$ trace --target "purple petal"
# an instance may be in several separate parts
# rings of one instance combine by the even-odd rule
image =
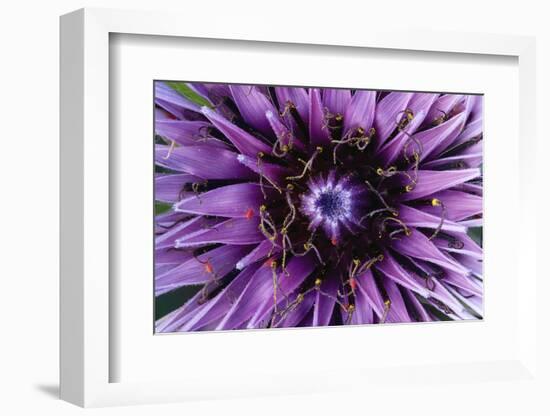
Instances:
[[[155,99],[155,104],[161,108],[165,113],[169,115],[168,119],[184,119],[186,114],[191,110],[186,110],[169,103],[160,99]]]
[[[477,142],[472,145],[471,145],[461,151],[460,154],[462,157],[467,159],[472,160],[471,163],[476,163],[474,160],[470,159],[471,157],[479,159],[478,160],[480,164],[482,160],[483,144],[482,140]]]
[[[171,228],[170,230],[155,238],[155,246],[157,249],[166,248],[173,248],[178,239],[187,234],[193,233],[204,228],[207,228],[215,224],[215,220],[208,219],[201,217],[196,217]]]
[[[189,174],[175,174],[173,175],[160,175],[155,178],[155,200],[172,203],[180,200],[185,194],[183,191],[184,185],[191,183],[201,182],[202,179]]]
[[[265,143],[240,128],[213,110],[207,107],[202,107],[201,112],[213,123],[215,127],[223,133],[230,142],[242,153],[251,156],[256,157],[258,153],[262,152],[267,153],[271,153],[271,147]],[[265,117],[265,112],[263,112],[261,116]]]
[[[155,234],[161,235],[168,231],[168,229],[180,222],[184,220],[188,217],[186,214],[178,213],[174,212],[170,210],[163,213],[155,216]]]
[[[191,253],[187,251],[181,250],[176,250],[171,247],[167,248],[155,250],[154,260],[156,265],[162,265],[166,264],[173,265],[177,265],[185,262],[193,257]]]
[[[411,138],[411,133],[415,131],[419,126],[424,118],[425,112],[421,111],[416,115],[408,125],[391,140],[386,142],[378,152],[377,157],[383,162],[383,166],[388,167],[401,155],[404,155],[404,150],[418,150]],[[406,148],[408,142],[411,146]]]
[[[407,201],[422,198],[463,183],[476,178],[481,175],[480,169],[475,168],[473,169],[468,169],[452,171],[441,171],[419,170],[417,173],[417,184],[412,191],[402,194],[401,199]],[[408,172],[414,178],[414,172]]]
[[[405,322],[411,322],[412,320],[408,313],[404,300],[400,292],[398,287],[395,282],[391,279],[384,279],[384,286],[390,302],[390,305],[388,310],[386,322],[400,323]]]
[[[200,121],[174,120],[161,120],[155,122],[155,129],[157,134],[170,140],[172,140],[181,145],[196,145],[198,144],[228,148],[227,144],[213,137],[207,137],[208,130],[211,124],[206,122]]]
[[[475,318],[464,307],[449,290],[447,287],[446,287],[436,279],[433,279],[434,290],[432,291],[431,298],[435,299],[443,303],[448,306],[454,315],[461,319],[470,319]],[[433,306],[439,307],[437,304]],[[443,309],[442,312],[446,313]]]
[[[412,111],[413,116],[413,120],[419,120],[418,127],[420,127],[428,114],[429,109],[430,109],[439,97],[439,94],[423,93],[414,93],[407,106],[407,108]],[[413,129],[408,129],[409,133],[412,134],[415,132]]]
[[[465,114],[459,114],[439,125],[430,129],[419,132],[413,136],[416,142],[420,142],[422,146],[422,150],[420,153],[420,159],[423,160],[427,158],[432,154],[436,155],[440,153],[444,150],[456,139],[463,127],[465,119]]]
[[[287,314],[286,318],[285,318],[280,321],[275,323],[275,327],[297,327],[300,323],[308,314],[312,309],[315,299],[315,292],[311,292],[304,296],[304,300],[300,302],[297,307]]]
[[[461,191],[479,196],[483,196],[483,188],[481,184],[479,183],[464,183],[453,187],[453,190]]]
[[[249,283],[226,316],[223,321],[219,324],[218,329],[232,329],[256,315],[255,325],[259,324],[269,312],[273,306],[273,293],[272,270],[270,266],[264,266],[259,269],[251,279]],[[279,277],[281,292],[289,294],[293,292],[313,270],[315,262],[309,255],[304,257],[295,257],[290,260],[287,266],[288,276],[285,274]],[[246,326],[252,326],[250,322]]]
[[[460,291],[450,286],[446,286],[446,289],[455,297],[464,304],[466,305],[476,313],[481,316],[483,315],[483,298],[480,296],[463,296]],[[469,311],[464,311],[466,312],[462,314],[463,318],[461,319],[472,319],[475,317],[469,315]]]
[[[482,262],[469,256],[463,256],[459,254],[454,255],[454,256],[460,264],[461,264],[471,270],[473,274],[474,274],[478,277],[481,278],[483,273],[483,266]]]
[[[353,313],[351,323],[354,324],[372,324],[374,321],[374,312],[363,290],[355,290],[355,302],[354,304],[355,308],[355,312]]]
[[[155,276],[155,292],[157,296],[185,285],[195,285],[218,280],[222,278],[228,273],[235,268],[236,262],[251,248],[244,246],[224,245],[191,259],[161,275]]]
[[[405,291],[404,295],[409,301],[409,302],[418,315],[418,320],[421,322],[429,322],[433,320],[429,313],[427,312],[425,308],[414,293],[410,291]]]
[[[166,120],[173,120],[173,116],[168,112],[161,108],[157,107],[155,107],[155,115],[154,120],[155,118],[155,123],[159,121]]]
[[[349,89],[334,89],[328,88],[323,90],[323,103],[326,108],[328,108],[329,112],[334,115],[338,114],[343,115],[346,109],[351,98],[351,93]]]
[[[269,137],[273,134],[269,123],[265,115],[267,111],[276,112],[275,108],[265,95],[255,86],[243,86],[231,85],[230,88],[233,98],[241,115],[246,122],[255,129],[264,135]]]
[[[464,129],[453,143],[453,145],[457,145],[462,143],[470,139],[474,138],[478,136],[482,133],[483,129],[483,119],[479,118],[467,124]]]
[[[456,253],[461,254],[465,256],[470,256],[476,259],[481,260],[483,259],[483,251],[468,235],[464,233],[460,234],[452,232],[448,232],[447,234],[452,237],[456,239],[456,243],[450,242],[444,238],[440,238],[436,237],[433,241],[436,246],[441,250],[451,253]]]
[[[473,97],[473,102],[471,108],[470,114],[470,118],[469,122],[472,123],[482,119],[483,111],[483,96],[479,95]]]
[[[277,254],[281,251],[279,247],[274,245],[271,241],[266,239],[260,243],[249,253],[237,262],[236,267],[238,270],[242,270],[254,263],[264,259],[269,256],[273,254]]]
[[[410,274],[408,273],[397,263],[389,252],[385,251],[384,254],[384,260],[377,263],[375,267],[387,277],[404,287],[417,293],[423,297],[427,297],[429,295],[429,291],[426,286],[419,283],[410,277]]]
[[[447,272],[444,278],[444,281],[455,287],[460,289],[463,291],[479,296],[483,296],[483,287],[479,281],[474,278],[465,276],[451,272]]]
[[[446,157],[438,159],[435,159],[422,165],[422,169],[436,170],[440,170],[462,168],[476,168],[480,166],[482,159],[482,152],[480,148],[479,152],[470,154],[461,155]],[[480,141],[479,145],[483,145]]]
[[[481,218],[475,218],[470,220],[460,221],[459,223],[467,228],[474,227],[482,227],[483,225],[483,219]]]
[[[402,112],[407,109],[407,106],[413,95],[412,93],[392,92],[385,96],[377,105],[375,119],[374,123],[378,140],[378,147],[385,142],[390,135],[396,128],[402,115]]]
[[[434,194],[433,197],[441,201],[445,208],[445,217],[451,221],[457,222],[483,213],[483,200],[481,196],[475,195],[470,193],[453,190],[446,190]],[[437,216],[441,214],[441,207],[434,207],[430,205],[423,208],[422,210]]]
[[[362,295],[364,295],[365,299],[374,311],[380,320],[384,315],[384,300],[381,295],[373,276],[371,270],[368,270],[356,277],[357,285],[357,290],[362,291]]]
[[[251,183],[243,183],[241,184],[228,185],[200,194],[191,196],[178,202],[174,207],[174,211],[197,214],[236,218],[242,218],[251,219],[258,216],[259,207],[263,201],[264,197],[259,184]],[[273,189],[265,189],[265,193],[272,193]]]
[[[431,108],[427,115],[425,120],[424,127],[431,126],[443,117],[450,114],[455,107],[464,99],[464,95],[451,94],[447,94],[438,98]]]
[[[180,172],[185,172],[199,177],[205,179],[250,179],[255,176],[252,172],[240,163],[237,159],[237,154],[229,150],[203,145],[178,147],[171,150],[169,146],[157,145],[155,151],[155,160],[157,165]]]
[[[360,90],[355,93],[349,102],[344,113],[344,128],[343,133],[345,135],[354,129],[361,127],[367,133],[372,126],[374,119],[376,104],[376,91],[366,91]]]
[[[250,280],[252,276],[256,271],[258,267],[248,267],[234,278],[229,285],[220,292],[217,296],[212,299],[197,313],[182,327],[178,330],[185,331],[192,331],[200,329],[211,322],[223,317],[231,307]]]
[[[405,223],[408,227],[417,227],[435,229],[439,228],[441,226],[441,229],[445,231],[466,232],[466,228],[462,225],[448,220],[446,217],[441,225],[441,212],[437,215],[433,215],[418,209],[404,205],[400,205],[398,208],[399,215],[399,219]],[[441,208],[439,208],[440,212]]]
[[[320,90],[316,88],[312,88],[310,91],[309,100],[309,112],[310,116],[309,129],[310,142],[315,145],[327,145],[330,141],[330,137],[328,129],[325,125],[325,117],[321,100]]]
[[[424,234],[412,228],[411,233],[408,237],[404,237],[398,240],[393,241],[392,246],[398,253],[435,264],[452,271],[465,275],[469,275],[469,270],[461,265],[448,255],[443,254]]]
[[[267,111],[265,115],[275,135],[279,142],[280,146],[285,145],[289,146],[290,148],[295,147],[303,151],[305,148],[304,144],[294,135],[282,121],[278,114],[270,111]]]
[[[245,155],[239,154],[237,157],[238,162],[242,164],[242,166],[247,168],[256,173],[266,178],[273,183],[281,185],[285,181],[285,177],[291,174],[291,172],[288,168],[263,161],[264,160],[257,157],[250,157]]]
[[[234,245],[246,245],[259,243],[265,238],[258,229],[259,221],[257,218],[247,219],[233,218],[208,228],[206,228],[184,236],[178,239],[175,243],[176,248],[201,246],[211,244],[220,243]]]
[[[285,272],[280,271],[277,276],[279,284],[277,289],[278,297],[277,303],[279,312],[287,306],[287,299],[282,295],[292,296],[294,292],[311,273],[315,267],[315,263],[309,254],[304,257],[295,257],[290,260],[285,268]],[[272,278],[266,290],[262,295],[264,299],[261,306],[260,305],[246,326],[252,328],[260,326],[270,318],[274,307],[274,300],[273,296],[274,290]],[[274,320],[278,322],[280,316]],[[262,292],[255,292],[257,294]],[[269,292],[270,296],[267,295]]]

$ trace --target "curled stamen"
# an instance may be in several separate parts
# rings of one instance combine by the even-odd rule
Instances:
[[[356,273],[361,264],[361,260],[357,259],[353,259],[348,268],[348,280],[345,282],[343,282],[344,287],[349,284],[350,290],[342,294],[338,288],[337,293],[341,298],[345,298],[355,293],[356,281],[355,279]]]
[[[307,162],[305,162],[301,159],[298,159],[305,165],[301,174],[296,176],[290,176],[285,179],[289,180],[293,180],[302,179],[305,175],[308,170],[310,171],[312,167],[314,161],[317,156],[321,153],[322,153],[323,149],[321,146],[317,146],[315,151]]]
[[[337,297],[325,292],[320,288],[321,282],[317,285],[317,282],[315,285],[313,289],[323,296],[327,297],[333,301],[337,304],[344,310],[346,309],[346,305],[343,304]],[[317,281],[317,280],[321,280],[317,278],[316,283]]]
[[[314,232],[307,241],[303,244],[304,252],[296,252],[288,234],[283,234],[283,239],[286,239],[289,247],[291,254],[297,257],[302,257],[309,253],[312,249],[314,252],[321,265],[325,265],[326,264],[323,260],[321,255],[318,249],[312,242],[314,236]]]
[[[441,208],[441,216],[440,221],[437,227],[433,233],[429,238],[429,241],[433,239],[440,233],[445,220],[446,214],[446,209],[444,204],[438,199],[434,198],[433,200],[432,198],[432,206],[440,206]]]
[[[408,108],[404,110],[397,113],[396,118],[399,118],[399,120],[395,120],[395,123],[397,127],[398,131],[402,132],[414,118],[414,113]]]
[[[340,147],[344,144],[348,144],[353,142],[355,139],[354,137],[348,136],[349,137],[345,137],[340,140],[331,140],[331,143],[336,145],[333,148],[333,164],[336,165],[337,163],[337,152]]]
[[[306,135],[307,129],[295,105],[292,101],[288,100],[285,105],[283,112],[281,113],[281,117],[285,117],[285,115],[290,114],[292,118],[296,124],[301,135],[304,136]]]
[[[375,194],[388,211],[390,211],[393,215],[397,216],[398,211],[394,208],[390,206],[389,206],[383,197],[371,184],[368,180],[365,180],[365,182],[369,188],[369,190]]]
[[[264,188],[263,179],[264,176],[262,170],[262,159],[264,155],[263,152],[259,152],[257,156],[257,163],[259,174],[259,183],[261,191],[265,200],[267,199],[267,195]]]
[[[379,254],[379,255],[367,261],[361,266],[357,272],[357,274],[361,274],[365,271],[371,268],[376,262],[380,262],[384,260],[384,256],[383,254]]]
[[[432,121],[432,125],[435,126],[437,126],[441,124],[445,121],[448,120],[449,116],[446,112],[440,109],[438,109],[436,110],[442,113],[442,115],[438,117],[437,117]]]
[[[382,225],[383,227],[386,222],[390,221],[398,223],[398,224],[403,228],[398,231],[403,232],[404,232],[406,236],[410,236],[411,232],[407,225],[404,222],[397,218],[393,217],[385,217],[382,221]],[[390,238],[396,233],[394,232],[390,234]]]
[[[272,326],[277,326],[292,312],[304,301],[306,293],[299,293],[296,297],[294,301],[290,302],[286,307],[286,308],[279,313],[280,318],[276,323],[274,318],[278,315],[275,312],[272,318]]]
[[[266,175],[264,175],[263,171],[263,167],[262,160],[265,155],[262,151],[257,154],[257,163],[259,178],[259,183],[261,191],[265,200],[267,199],[267,195],[265,191],[264,186],[263,179],[267,180],[279,193],[283,193],[280,187],[275,183]]]
[[[423,146],[421,142],[415,137],[405,132],[402,132],[408,136],[408,138],[403,147],[403,155],[408,164],[410,162],[408,148],[410,143],[412,142],[416,145],[416,149],[412,151],[414,157],[419,160],[421,155],[423,151]]]
[[[286,201],[290,209],[290,211],[285,218],[283,224],[283,229],[288,229],[292,224],[295,220],[296,216],[296,209],[291,199],[290,192],[286,192]]]
[[[260,221],[259,228],[264,236],[274,244],[278,233],[276,228],[273,222],[269,219],[271,215],[267,212],[267,208],[264,204],[259,207],[259,211]],[[267,224],[272,231],[271,235],[264,225]]]
[[[365,219],[370,218],[375,215],[384,212],[389,212],[393,215],[398,216],[398,211],[389,209],[387,208],[382,208],[378,209],[371,211],[360,218],[359,223],[359,224],[363,224],[362,223]]]
[[[376,173],[380,176],[387,178],[394,176],[397,172],[398,173],[397,167],[393,166],[390,166],[389,168],[385,170],[381,168],[376,169]]]
[[[326,106],[323,111],[324,111],[324,113],[323,124],[322,129],[329,130],[337,130],[341,128],[342,127],[341,122],[343,121],[343,117],[342,114],[336,113],[337,114],[332,114]],[[330,122],[335,120],[336,124],[331,126]]]
[[[277,137],[277,139],[273,145],[271,153],[275,156],[280,158],[285,157],[288,153],[293,147],[293,140],[292,135],[289,130],[285,135],[288,137],[287,144],[283,144],[285,136]]]

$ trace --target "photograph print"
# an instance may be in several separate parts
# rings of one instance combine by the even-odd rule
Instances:
[[[155,333],[457,321],[483,319],[482,227],[483,223],[483,95],[471,94],[191,82],[154,80],[154,232],[154,259]]]

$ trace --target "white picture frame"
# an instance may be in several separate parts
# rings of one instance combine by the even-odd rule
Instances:
[[[534,317],[537,309],[536,284],[543,274],[536,266],[536,217],[528,207],[537,206],[535,184],[528,176],[529,165],[536,155],[535,108],[535,40],[529,37],[464,33],[434,33],[372,25],[366,30],[353,25],[340,24],[337,31],[328,32],[312,24],[306,31],[298,28],[281,31],[275,22],[264,21],[260,25],[241,17],[238,31],[224,18],[207,27],[174,13],[126,11],[102,9],[83,9],[61,17],[61,341],[61,398],[83,407],[180,401],[198,399],[359,389],[363,386],[381,394],[398,379],[397,389],[427,388],[449,377],[461,384],[457,389],[468,389],[485,382],[506,383],[506,388],[541,392],[545,384],[543,371],[536,359],[536,351],[542,337],[536,333],[542,323]],[[110,244],[110,171],[114,170],[109,155],[110,35],[117,34],[213,39],[253,42],[276,42],[281,44],[320,45],[391,50],[427,51],[442,54],[495,55],[512,57],[518,60],[519,106],[519,168],[518,213],[522,214],[518,222],[518,256],[514,264],[522,274],[522,284],[517,293],[517,346],[507,359],[465,362],[443,361],[436,365],[419,363],[414,367],[387,367],[359,369],[348,375],[349,379],[327,384],[318,376],[323,373],[327,379],[341,379],[339,370],[321,368],[319,374],[309,374],[290,380],[283,375],[268,373],[257,376],[264,379],[242,380],[226,387],[195,376],[176,381],[113,382],[110,368],[118,358],[111,348],[110,313],[115,307],[109,278],[111,271]],[[490,399],[497,400],[499,389],[487,389]]]

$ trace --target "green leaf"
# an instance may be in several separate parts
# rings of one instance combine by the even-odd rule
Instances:
[[[155,298],[155,320],[157,320],[181,306],[198,292],[201,288],[201,286],[184,286],[173,291],[164,294]]]
[[[198,105],[202,106],[206,106],[212,108],[212,106],[210,102],[190,88],[186,83],[182,82],[166,82],[166,84],[175,90],[181,95],[190,101]]]
[[[468,229],[468,234],[481,248],[483,245],[483,228],[481,227],[472,227]]]
[[[168,211],[171,209],[172,205],[167,203],[155,201],[155,215],[158,215]]]

